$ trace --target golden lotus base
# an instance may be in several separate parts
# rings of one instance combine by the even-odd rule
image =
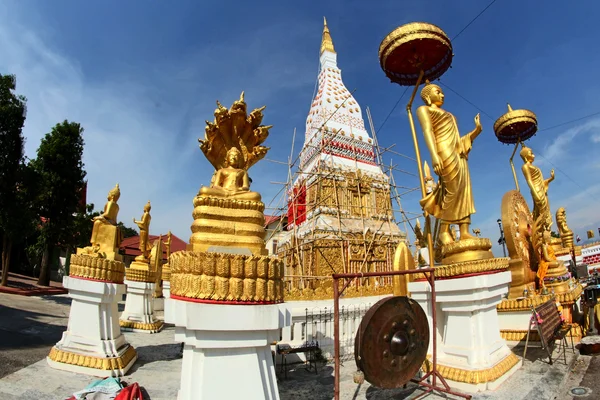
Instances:
[[[74,277],[95,280],[104,281],[118,284],[122,284],[124,280],[125,269],[125,265],[120,261],[103,258],[97,255],[85,254],[79,254],[79,248],[78,250],[78,254],[73,254],[70,259],[69,276]]]
[[[448,278],[466,275],[475,275],[494,272],[492,271],[503,271],[508,269],[510,259],[507,257],[500,258],[492,258],[469,261],[446,265],[435,265],[435,276],[437,279],[442,278]],[[415,280],[420,280],[425,279],[425,274],[415,274]]]
[[[442,265],[448,265],[462,262],[494,258],[492,252],[490,251],[492,246],[490,240],[486,238],[471,238],[450,243],[442,246],[441,250],[442,256]]]
[[[485,383],[488,390],[494,390],[522,365],[521,359],[512,352],[509,355],[492,367],[478,370],[471,370],[448,366],[446,366],[438,362],[437,367],[438,372],[446,379],[451,387],[461,388],[459,390],[478,391],[477,386]],[[427,372],[431,370],[432,366],[429,355],[423,366],[423,370]],[[452,382],[459,383],[453,386]]]
[[[502,338],[507,341],[511,341],[516,342],[526,341],[527,335],[527,330],[511,330],[507,329],[505,330],[500,330],[500,334]],[[572,337],[576,344],[582,337],[582,328],[579,324],[575,323],[572,328],[567,337]],[[540,338],[537,330],[531,330],[529,336],[529,342],[539,342]]]
[[[134,321],[127,321],[119,320],[119,324],[122,331],[132,332],[155,333],[159,332],[163,329],[164,325],[163,321],[158,320],[152,323],[145,323]]]
[[[530,311],[532,306],[536,307],[551,299],[554,296],[550,293],[545,295],[537,294],[531,296],[524,299],[504,299],[497,307],[497,312]],[[581,284],[577,283],[575,286],[561,293],[556,293],[557,300],[560,302],[563,307],[570,306],[580,299],[583,289]]]
[[[131,345],[127,344],[125,348],[118,357],[100,357],[76,353],[63,350],[53,346],[47,358],[47,363],[54,368],[90,375],[104,377],[115,377],[125,375],[137,359],[137,354],[135,350]]]
[[[133,261],[130,265],[130,267],[125,269],[125,276],[127,280],[139,282],[146,282],[153,283],[155,282],[156,274],[155,272],[150,270],[149,264],[145,262]]]
[[[171,296],[210,301],[260,303],[277,303],[283,301],[283,282],[284,266],[281,260],[275,257],[252,255],[188,251],[181,251],[172,254],[170,261],[171,267],[170,292]]]
[[[193,251],[198,252],[208,251],[212,247],[226,247],[247,248],[255,255],[267,255],[264,239],[265,235],[264,222],[264,202],[248,200],[237,200],[233,198],[222,198],[200,194],[194,198],[194,209],[193,213],[194,221],[191,227],[192,233],[190,240]]]

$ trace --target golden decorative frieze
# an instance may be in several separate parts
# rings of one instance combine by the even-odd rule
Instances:
[[[332,279],[320,279],[320,286],[315,289],[307,288],[302,289],[294,288],[292,290],[284,292],[284,301],[301,301],[324,300],[333,299]],[[393,295],[393,286],[389,285],[369,286],[365,285],[361,286],[351,285],[344,292],[342,298],[350,298],[389,295]]]
[[[119,357],[113,357],[109,358],[103,357],[96,357],[69,352],[61,350],[56,347],[52,347],[48,358],[53,361],[61,363],[102,370],[116,370],[123,369],[136,357],[136,352],[134,348],[129,345],[126,351]]]
[[[510,259],[507,257],[503,257],[499,258],[494,258],[470,261],[447,265],[435,265],[435,278],[449,278],[469,274],[478,274],[495,271],[500,272],[508,269]],[[424,274],[415,274],[415,280],[425,279]]]
[[[157,331],[161,329],[165,322],[159,320],[152,323],[146,323],[135,321],[129,321],[119,320],[119,324],[121,328],[130,329],[142,330],[153,331]]]
[[[501,338],[507,341],[513,341],[518,342],[526,340],[527,336],[527,330],[501,330],[500,333]],[[529,342],[539,342],[540,338],[537,330],[531,330],[529,336]]]
[[[493,367],[482,370],[467,370],[459,368],[447,366],[438,363],[437,367],[437,371],[441,374],[443,378],[457,382],[461,382],[469,384],[476,384],[492,382],[498,379],[519,363],[520,358],[511,352],[509,355]],[[428,357],[424,363],[423,368],[427,373],[432,369],[432,364]]]
[[[195,196],[193,203],[194,207],[200,207],[204,206],[209,207],[215,207],[229,209],[254,210],[263,213],[265,207],[264,203],[260,201],[244,200],[237,199],[233,198],[224,198],[208,196]],[[193,218],[197,218],[195,214]]]
[[[171,295],[201,300],[231,301],[238,302],[264,302],[277,303],[283,301],[283,262],[276,258],[264,256],[202,252],[181,251],[171,255],[170,261],[171,269]]]
[[[69,276],[73,277],[96,280],[120,284],[123,283],[125,271],[125,265],[120,261],[112,260],[91,255],[83,254],[72,254],[70,259]]]

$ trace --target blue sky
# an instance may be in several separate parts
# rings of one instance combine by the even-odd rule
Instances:
[[[153,201],[151,233],[164,233],[170,229],[183,240],[189,239],[193,197],[201,185],[208,185],[213,170],[198,148],[197,139],[203,135],[206,118],[211,120],[217,98],[227,106],[244,90],[249,108],[267,105],[263,123],[275,125],[266,143],[272,149],[266,157],[284,162],[289,155],[294,127],[298,129],[295,157],[300,148],[317,74],[323,14],[327,17],[345,83],[363,109],[369,106],[378,129],[405,88],[389,83],[378,65],[377,52],[381,38],[398,26],[415,20],[436,23],[452,38],[487,5],[488,1],[377,1],[377,6],[365,1],[240,2],[152,1],[104,2],[9,0],[0,3],[0,72],[17,74],[17,91],[28,97],[28,116],[25,128],[27,156],[33,157],[43,134],[63,118],[80,122],[86,130],[84,160],[88,174],[88,199],[101,209],[109,189],[118,181],[122,189],[120,219],[130,226],[132,217],[138,218],[147,199]],[[547,175],[556,166],[556,180],[550,186],[551,208],[566,207],[570,227],[583,238],[586,230],[600,228],[600,159],[600,115],[552,129],[543,129],[599,111],[598,86],[594,76],[599,64],[597,18],[600,6],[591,1],[569,2],[552,0],[541,3],[506,0],[496,2],[453,42],[455,55],[452,67],[441,81],[486,112],[481,117],[484,130],[475,143],[469,159],[476,207],[472,225],[496,242],[502,194],[514,187],[508,161],[512,149],[497,142],[492,129],[494,120],[506,111],[506,103],[536,112],[541,130],[529,143],[536,153],[536,162]],[[282,203],[277,194],[287,177],[287,167],[264,160],[252,168],[253,186],[272,207]],[[413,157],[414,153],[404,109],[406,96],[378,134],[381,144]],[[450,91],[446,91],[446,109],[456,114],[461,132],[471,131],[477,109]],[[416,171],[414,163],[387,152],[384,163],[394,162],[399,168]],[[419,212],[417,193],[402,198],[406,211]],[[412,187],[418,185],[416,178],[396,172],[396,184]],[[522,192],[531,205],[529,194],[522,180]]]

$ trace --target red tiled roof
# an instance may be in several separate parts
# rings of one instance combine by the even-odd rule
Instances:
[[[125,255],[132,256],[136,256],[141,254],[139,247],[139,236],[133,236],[123,240],[121,244],[120,249],[124,251]],[[178,251],[181,251],[186,249],[187,244],[182,240],[175,235],[171,233],[171,253]],[[155,240],[156,240],[160,237],[157,235],[149,235],[149,243],[153,245]],[[162,235],[163,239],[163,259],[166,259],[166,249],[164,246],[164,242],[168,236],[165,234]]]
[[[278,220],[282,219],[283,216],[281,215],[266,215],[266,214],[264,215],[265,221],[265,227],[269,225],[274,222],[278,221]]]

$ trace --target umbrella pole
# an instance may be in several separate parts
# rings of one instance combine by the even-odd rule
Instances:
[[[426,195],[426,191],[423,168],[414,121],[412,113],[412,105],[417,91],[422,81],[425,72],[421,70],[409,101],[406,107],[413,140],[418,168],[421,191],[423,199]],[[433,268],[434,262],[434,255],[430,216],[424,209],[425,223],[425,227],[427,234],[427,240],[429,259],[429,266]]]

